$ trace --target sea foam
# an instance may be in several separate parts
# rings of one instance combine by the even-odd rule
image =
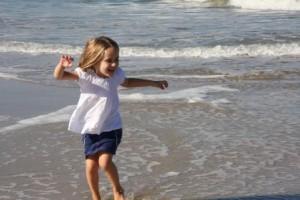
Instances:
[[[167,93],[151,94],[135,93],[123,95],[125,94],[120,95],[121,100],[126,101],[134,101],[151,102],[153,101],[158,102],[162,102],[177,101],[181,101],[189,103],[204,102],[206,97],[208,96],[208,93],[219,92],[236,92],[239,90],[235,89],[226,87],[219,85],[207,85],[209,86],[204,86],[200,87],[184,89],[172,92]]]
[[[180,79],[212,79],[224,78],[228,75],[217,74],[213,75],[185,75],[173,74],[175,75],[169,74],[140,74],[139,77],[152,77],[157,78]]]
[[[185,103],[189,103],[206,102],[215,105],[223,103],[229,103],[229,101],[225,99],[219,100],[213,100],[210,102],[206,100],[208,93],[223,92],[237,92],[238,90],[233,88],[229,88],[221,85],[209,85],[200,87],[184,89],[166,93],[162,92],[163,93],[149,94],[136,93],[128,94],[120,94],[120,98],[122,102],[170,102],[179,101]],[[72,112],[75,108],[75,105],[70,105],[56,111],[41,115],[30,118],[24,119],[19,121],[15,124],[1,128],[0,127],[0,132],[6,132],[20,129],[32,126],[48,124],[53,123],[64,122],[68,121]]]
[[[0,78],[8,80],[16,80],[20,81],[33,82],[32,80],[26,79],[25,79],[18,77],[19,76],[15,74],[5,73],[0,72]]]
[[[36,55],[41,54],[79,54],[83,51],[81,47],[75,47],[70,45],[56,44],[46,44],[30,42],[7,41],[6,41],[1,41],[0,44],[0,52],[14,52],[30,54]]]
[[[230,57],[244,56],[247,57],[268,56],[277,57],[275,56],[294,55],[300,55],[300,43],[285,43],[277,44],[255,44],[249,45],[227,46],[223,46],[219,45],[212,47],[204,47],[182,48],[178,49],[164,48],[155,49],[151,48],[134,47],[121,49],[121,55],[128,57],[150,57],[173,58],[181,58],[179,57],[188,58],[192,57],[199,58],[207,58]]]
[[[262,10],[288,10],[286,11],[292,10],[296,11],[300,10],[300,1],[298,0],[163,0],[163,2],[167,3],[174,6],[193,7],[213,7],[230,8],[234,7],[235,8],[243,9]]]
[[[209,58],[228,57],[247,56],[251,57],[262,56],[270,56],[277,57],[275,56],[294,55],[300,55],[300,43],[294,43],[286,43],[264,44],[259,44],[228,46],[219,45],[211,47],[200,47],[168,48],[160,48],[138,47],[121,47],[120,53],[122,57],[145,57],[168,58]],[[36,55],[41,54],[64,54],[79,55],[82,51],[82,47],[68,45],[58,44],[49,44],[31,43],[11,41],[3,42],[3,40],[0,44],[0,52],[4,53],[9,52],[23,53]]]
[[[228,4],[229,5],[245,9],[265,10],[296,10],[294,11],[300,10],[300,1],[298,0],[254,0],[230,0]]]
[[[39,125],[47,124],[52,123],[56,123],[66,121],[69,119],[71,113],[74,109],[75,107],[74,105],[70,105],[63,108],[54,112],[48,113],[49,114],[40,115],[35,117],[24,119],[19,121],[15,124],[1,128],[0,131],[1,132],[5,132],[13,130],[16,130],[32,126]]]

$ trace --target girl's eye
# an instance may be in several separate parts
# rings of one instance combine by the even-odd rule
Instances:
[[[115,62],[119,62],[119,59],[111,60],[113,59],[108,59],[104,61],[107,61],[105,62],[111,63]]]

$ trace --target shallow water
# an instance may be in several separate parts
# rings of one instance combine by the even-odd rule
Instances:
[[[299,199],[300,141],[299,133],[300,129],[300,78],[299,57],[300,53],[299,16],[298,1],[285,1],[269,4],[264,4],[255,1],[218,1],[117,1],[113,3],[106,1],[64,1],[59,8],[55,2],[31,1],[0,1],[0,25],[5,28],[0,30],[0,144],[1,148],[0,167],[0,199],[90,199],[84,175],[84,161],[80,136],[66,131],[67,122],[77,100],[78,90],[76,83],[65,81],[57,81],[52,78],[53,69],[61,53],[69,53],[75,57],[75,67],[85,40],[95,35],[107,34],[117,40],[121,47],[121,66],[129,77],[137,77],[168,80],[170,86],[165,92],[152,88],[120,90],[121,108],[124,127],[124,137],[115,160],[119,169],[121,180],[130,199],[286,199],[290,200]],[[105,199],[111,198],[110,187],[102,174],[100,189]]]
[[[124,124],[124,137],[115,160],[119,169],[122,182],[131,198],[170,199],[201,199],[227,197],[260,195],[273,194],[297,194],[299,186],[299,115],[298,106],[299,93],[294,84],[269,81],[271,86],[265,88],[254,82],[243,83],[233,82],[239,85],[239,92],[235,93],[223,94],[231,103],[219,105],[208,102],[187,103],[183,102],[122,102],[121,107]],[[88,192],[84,180],[84,170],[82,150],[79,136],[67,133],[66,128],[66,122],[60,123],[49,119],[63,117],[58,120],[67,120],[68,116],[63,116],[56,111],[56,115],[49,114],[44,116],[28,119],[26,124],[19,122],[19,126],[15,125],[7,126],[1,135],[1,146],[4,150],[1,154],[1,171],[6,173],[2,175],[1,187],[3,197],[24,199],[28,198],[63,199],[83,198],[88,199]],[[101,186],[104,195],[109,198],[110,192],[108,184],[103,176]],[[276,92],[269,88],[276,87]],[[276,86],[276,82],[282,87]],[[72,108],[65,111],[70,112]]]

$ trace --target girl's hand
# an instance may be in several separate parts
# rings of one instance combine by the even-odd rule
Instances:
[[[157,87],[161,89],[164,89],[168,87],[168,82],[164,80],[162,81],[154,81],[155,85],[155,87]]]
[[[74,60],[71,56],[67,55],[62,55],[59,62],[60,65],[65,68],[69,68],[72,67],[73,61]]]

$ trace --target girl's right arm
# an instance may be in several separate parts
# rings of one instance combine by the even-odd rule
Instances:
[[[71,56],[66,55],[62,55],[60,59],[58,64],[56,66],[54,70],[53,76],[58,80],[78,80],[79,77],[78,76],[76,72],[73,72],[65,71],[65,68],[70,68],[72,67],[72,63],[73,59]]]

